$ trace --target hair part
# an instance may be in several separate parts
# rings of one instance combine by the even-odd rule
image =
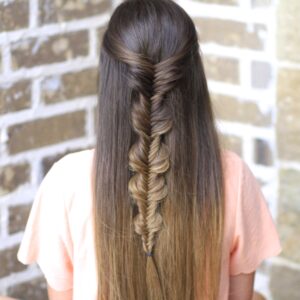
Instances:
[[[97,117],[97,136],[93,178],[95,237],[99,300],[143,299],[147,300],[218,299],[222,253],[224,200],[221,154],[204,70],[199,51],[198,38],[194,23],[182,8],[171,0],[126,0],[115,9],[104,34],[101,47],[99,71],[99,91]]]

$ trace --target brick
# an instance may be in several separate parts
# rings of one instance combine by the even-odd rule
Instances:
[[[48,299],[47,288],[47,283],[44,277],[39,277],[20,284],[16,284],[8,288],[8,295],[15,298],[25,300],[46,300]]]
[[[224,58],[211,55],[204,55],[203,60],[206,75],[208,79],[236,84],[239,84],[239,63],[236,59],[228,58]]]
[[[100,54],[100,49],[102,45],[103,39],[104,34],[106,29],[107,29],[107,26],[104,26],[97,29],[97,36],[98,40],[97,47],[97,52],[99,56]]]
[[[300,284],[299,286],[300,278],[300,270],[290,267],[282,265],[277,265],[273,264],[271,268],[270,275],[270,288],[271,296],[273,300],[281,300],[285,299],[292,300],[300,300]]]
[[[4,1],[0,2],[0,32],[5,31],[10,31],[15,30],[26,27],[28,26],[29,18],[29,4],[27,0],[18,0],[14,1]]]
[[[41,147],[58,143],[72,139],[82,137],[85,135],[85,121],[86,115],[84,110],[73,112],[43,119],[39,119],[25,123],[14,125],[8,128],[8,134],[9,138],[8,143],[8,150],[10,154],[13,154]]]
[[[45,103],[53,103],[72,99],[74,98],[97,94],[97,68],[88,69],[74,73],[69,73],[61,75],[49,77],[44,79],[42,83],[42,98]]]
[[[0,114],[4,114],[9,112],[13,112],[28,108],[31,106],[31,82],[27,80],[18,82],[14,83],[11,83],[7,85],[0,85]]]
[[[30,180],[30,165],[26,163],[21,163],[23,164],[15,164],[2,166],[0,169],[0,196],[2,196],[12,192],[16,190],[16,189]]]
[[[0,251],[0,260],[1,264],[0,273],[0,278],[6,277],[12,273],[21,271],[27,268],[28,267],[24,265],[17,261],[17,253],[19,246],[19,245],[13,247],[5,249]]]
[[[262,50],[265,48],[264,41],[260,36],[261,33],[266,33],[267,29],[265,25],[259,24],[253,24],[249,30],[247,30],[247,25],[241,22],[217,19],[207,18],[194,18],[195,25],[196,25],[199,32],[199,39],[200,43],[215,43],[226,46],[234,47],[247,48],[257,50]]]
[[[239,0],[196,0],[197,2],[201,2],[205,3],[214,4],[231,5],[237,5],[239,4]]]
[[[40,65],[55,63],[66,61],[79,57],[88,55],[89,49],[88,35],[87,31],[80,31],[76,32],[72,32],[53,36],[28,39],[19,41],[11,45],[12,65],[12,69],[25,68],[29,68]]]
[[[253,61],[251,64],[251,83],[252,87],[257,88],[268,88],[271,78],[271,67],[270,63],[265,62]]]
[[[23,205],[18,205],[9,207],[9,225],[8,230],[10,235],[11,234],[24,230],[26,225],[31,207],[31,204],[21,204]]]
[[[40,0],[40,20],[41,24],[54,23],[67,21],[72,20],[76,20],[101,14],[111,8],[111,1],[107,0],[80,1],[76,0],[60,1],[46,0]]]
[[[300,1],[296,0],[291,0],[287,1],[278,1],[277,14],[277,35],[276,33],[277,41],[277,55],[279,59],[287,61],[295,62],[300,63],[300,53],[299,49],[300,45],[300,34],[299,36],[300,28],[299,16],[300,14]]]
[[[248,101],[239,101],[233,97],[217,94],[212,94],[211,96],[215,112],[217,118],[222,120],[252,124],[258,126],[269,126],[271,123],[271,113],[264,114],[260,111],[259,107],[255,103]]]
[[[267,166],[269,166],[273,165],[274,161],[273,160],[273,155],[269,142],[261,139],[255,139],[254,142],[254,159],[255,163]]]
[[[231,135],[226,135],[224,134],[220,136],[221,138],[221,144],[223,149],[227,149],[232,151],[236,153],[240,156],[242,155],[242,141],[239,137]]]
[[[300,181],[300,172],[295,170],[287,169],[281,169],[279,175],[279,183],[280,181],[279,194],[278,221],[279,232],[283,249],[281,256],[290,260],[296,262],[300,263],[300,251],[299,253],[300,242],[299,238],[300,234],[300,226],[299,222],[300,218],[300,201],[299,203],[300,187],[299,183]]]
[[[98,122],[97,118],[98,120],[98,107],[96,107],[98,106],[94,107],[93,112],[94,121],[95,135],[97,131]]]
[[[300,89],[300,74],[299,70],[285,69],[280,69],[278,73],[277,86],[277,106],[278,110],[277,129],[278,152],[280,159],[298,161],[300,158],[300,103],[299,99]]]

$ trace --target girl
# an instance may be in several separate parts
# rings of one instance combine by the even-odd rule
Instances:
[[[37,261],[47,280],[50,299],[101,300],[221,300],[230,299],[247,300],[252,298],[255,270],[265,258],[279,254],[281,247],[275,226],[259,186],[248,166],[234,153],[221,149],[215,126],[207,83],[199,50],[199,42],[194,23],[184,10],[172,0],[126,0],[115,9],[103,38],[100,55],[97,142],[95,148],[68,154],[54,164],[42,182],[35,199],[18,254],[19,260],[25,264]]]

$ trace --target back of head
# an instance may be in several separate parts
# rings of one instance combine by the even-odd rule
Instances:
[[[115,9],[103,37],[100,56],[99,98],[97,116],[97,140],[95,160],[94,204],[95,234],[98,276],[98,299],[144,299],[149,300],[172,299],[216,299],[218,293],[223,223],[223,184],[220,152],[203,65],[200,57],[197,33],[193,21],[181,7],[171,0],[126,0]]]

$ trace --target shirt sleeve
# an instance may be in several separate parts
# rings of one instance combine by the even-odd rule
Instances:
[[[44,274],[48,284],[54,289],[58,291],[64,291],[72,288],[72,276],[73,272],[72,255],[72,242],[69,229],[67,212],[65,203],[70,194],[67,190],[65,183],[65,177],[63,173],[63,168],[62,161],[58,161],[52,166],[42,181],[38,189],[33,202],[26,226],[22,241],[17,254],[18,260],[24,264],[30,264],[36,261]]]
[[[235,231],[230,256],[230,275],[237,275],[241,273],[251,273],[256,270],[264,259],[278,255],[282,249],[277,231],[266,201],[263,195],[259,184],[246,163],[241,160],[241,172],[236,210]]]

